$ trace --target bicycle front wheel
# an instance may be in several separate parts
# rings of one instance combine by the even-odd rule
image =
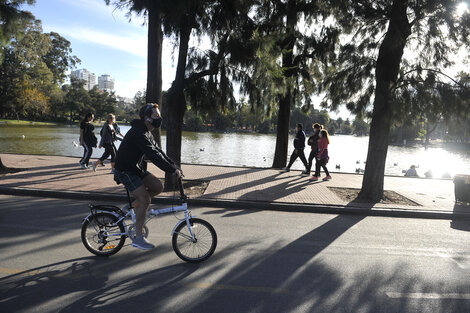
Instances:
[[[215,251],[217,244],[217,236],[215,231],[211,224],[210,224],[204,220],[196,218],[190,218],[190,223],[191,231],[194,235],[195,239],[193,240],[187,224],[186,222],[181,223],[176,229],[173,235],[172,244],[174,250],[178,257],[187,262],[194,263],[202,262],[210,257]]]
[[[118,252],[123,246],[126,238],[124,226],[122,222],[116,223],[119,219],[112,214],[104,212],[93,215],[83,223],[81,231],[81,238],[84,245],[91,253],[100,256],[110,256]]]

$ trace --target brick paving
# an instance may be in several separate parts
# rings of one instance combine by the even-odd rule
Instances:
[[[331,173],[333,179],[329,181],[308,182],[308,177],[302,177],[299,170],[283,173],[275,169],[232,167],[205,165],[183,164],[182,168],[186,179],[195,180],[206,180],[210,182],[205,192],[197,199],[211,201],[226,200],[237,201],[260,202],[270,204],[331,205],[348,207],[354,205],[341,199],[327,187],[361,188],[362,175],[343,173]],[[123,190],[121,186],[116,185],[110,172],[109,164],[105,167],[98,167],[96,172],[80,169],[78,162],[79,158],[71,157],[36,155],[0,154],[5,166],[28,169],[17,173],[0,176],[0,187],[7,188],[57,191],[55,192],[68,191],[86,193],[113,194],[122,194]],[[470,214],[470,207],[455,204],[454,187],[453,181],[449,179],[432,179],[385,176],[385,189],[397,192],[419,204],[418,206],[408,206],[393,204],[375,204],[372,208],[396,208],[406,210],[417,210],[441,212],[455,212],[456,207]],[[158,177],[164,177],[164,173],[155,166],[150,165],[148,170]]]

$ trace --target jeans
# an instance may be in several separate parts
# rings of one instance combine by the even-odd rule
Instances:
[[[317,153],[312,149],[309,155],[307,169],[307,173],[310,173],[312,165],[312,162],[314,158],[316,158]]]
[[[316,164],[315,175],[315,176],[319,177],[320,175],[320,167],[322,167],[325,172],[326,176],[330,176],[329,173],[329,172],[326,166],[328,159],[326,158],[322,158],[324,159],[317,160]]]

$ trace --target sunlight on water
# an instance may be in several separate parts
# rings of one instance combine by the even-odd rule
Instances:
[[[200,133],[184,132],[182,144],[182,163],[189,163],[231,166],[271,167],[273,160],[276,135],[235,133],[224,134],[216,133]],[[81,157],[83,153],[82,147],[73,145],[79,141],[79,130],[77,126],[63,127],[7,126],[1,125],[0,130],[0,152],[59,155]],[[432,170],[434,177],[440,177],[447,173],[452,176],[456,174],[470,174],[470,151],[450,151],[440,147],[431,147],[427,150],[421,146],[408,147],[396,146],[389,146],[386,167],[386,175],[401,175],[412,165],[416,165],[419,176],[424,176],[425,171]],[[364,170],[368,146],[368,137],[359,137],[338,135],[330,137],[331,143],[329,147],[330,160],[328,164],[329,170],[333,172],[347,172],[354,173],[357,169]],[[104,149],[94,149],[93,157],[98,158],[103,153]],[[303,169],[302,161],[298,160],[294,163],[293,169]],[[289,157],[293,149],[292,143],[293,135],[289,135]],[[127,125],[120,128],[124,134],[129,130]],[[308,158],[310,147],[306,147],[305,153]],[[162,141],[163,147],[167,146],[163,135]],[[99,133],[100,128],[96,127],[95,133]]]

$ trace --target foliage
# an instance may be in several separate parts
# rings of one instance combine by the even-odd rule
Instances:
[[[27,11],[20,10],[21,5],[25,3],[31,5],[35,3],[35,0],[0,0],[0,25],[3,27],[0,27],[0,47],[8,46],[12,38],[12,37],[20,35],[25,26],[29,22],[34,19],[33,15]],[[0,64],[1,62],[1,54],[0,56]]]

